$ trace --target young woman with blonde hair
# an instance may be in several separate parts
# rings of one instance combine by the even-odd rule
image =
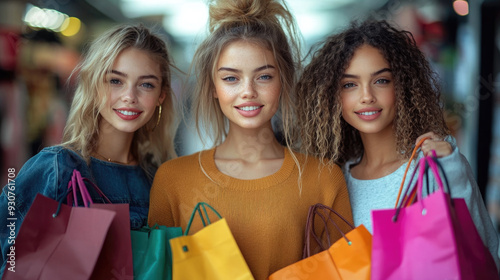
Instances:
[[[198,202],[207,202],[217,210],[227,221],[237,243],[255,279],[264,279],[274,272],[301,259],[304,239],[304,230],[309,206],[320,203],[333,207],[348,220],[352,220],[347,191],[340,167],[320,170],[318,161],[314,157],[306,158],[290,148],[292,124],[293,100],[291,95],[300,56],[295,21],[282,0],[221,0],[210,2],[210,33],[197,50],[193,61],[197,83],[191,103],[199,132],[206,131],[214,137],[214,148],[176,159],[162,165],[155,176],[151,193],[149,224],[186,227],[192,210]],[[281,118],[282,133],[286,147],[281,145],[275,136],[271,121],[276,114]],[[203,225],[197,220],[190,232],[197,232]],[[338,230],[332,231],[332,241],[341,236]],[[344,231],[349,231],[346,224],[338,223]]]
[[[77,86],[61,145],[45,148],[26,162],[16,176],[16,212],[17,224],[20,225],[37,193],[56,199],[64,194],[75,168],[85,177],[93,181],[113,203],[130,203],[130,222],[132,230],[146,225],[149,205],[149,192],[156,169],[163,162],[176,156],[173,141],[175,134],[174,95],[170,86],[171,76],[171,59],[165,42],[161,37],[142,25],[120,25],[106,32],[96,39],[85,52],[83,60],[75,70],[78,79]],[[3,263],[5,267],[8,231],[5,227],[0,230]],[[7,209],[7,188],[4,188],[0,197],[0,208]],[[96,192],[89,188],[94,202],[104,202]],[[7,211],[0,211],[1,220],[6,220]]]

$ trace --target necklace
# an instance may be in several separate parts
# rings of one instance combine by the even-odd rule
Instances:
[[[100,157],[100,158],[105,160],[109,162],[121,164],[126,165],[128,165],[134,161],[135,159],[133,158],[130,160],[126,162],[124,162],[113,160],[110,158],[104,156],[100,154],[96,151],[93,152]]]

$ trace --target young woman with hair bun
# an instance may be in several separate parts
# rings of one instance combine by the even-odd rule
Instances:
[[[292,146],[294,99],[292,94],[300,59],[299,41],[295,22],[284,1],[274,0],[221,0],[210,2],[209,36],[198,46],[193,62],[196,78],[196,87],[190,100],[200,136],[204,131],[213,137],[215,147],[164,163],[156,173],[151,193],[149,225],[179,226],[185,229],[193,209],[198,202],[206,202],[212,206],[225,218],[244,257],[255,279],[265,279],[272,273],[301,259],[304,242],[304,232],[309,206],[318,203],[326,204],[336,210],[348,220],[352,220],[348,194],[340,167],[321,168],[318,160],[293,151]],[[190,231],[195,233],[204,226],[196,219]],[[337,230],[331,229],[332,242],[342,236]],[[273,131],[272,119],[276,115],[280,121]],[[344,222],[338,222],[340,228],[345,232],[350,230]],[[279,133],[284,136],[284,146],[274,136]]]

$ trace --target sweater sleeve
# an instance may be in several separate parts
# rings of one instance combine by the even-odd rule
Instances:
[[[452,154],[448,156],[439,159],[441,164],[448,179],[451,190],[452,197],[457,198],[464,198],[469,210],[470,214],[479,233],[484,243],[488,248],[492,255],[498,268],[500,268],[500,263],[499,240],[486,208],[471,168],[466,158],[459,152],[458,148],[455,148]]]
[[[335,178],[337,178],[335,182],[335,188],[337,191],[335,198],[333,202],[332,208],[336,211],[349,222],[353,225],[353,219],[351,206],[348,191],[344,177],[341,169],[338,167],[333,170]],[[345,233],[349,232],[352,228],[344,222],[339,222],[339,226],[341,230]]]
[[[322,176],[321,183],[326,186],[331,192],[331,202],[329,206],[334,210],[342,217],[350,223],[353,224],[352,212],[346,183],[342,171],[338,166],[334,166],[330,171],[323,170],[321,174],[328,173],[328,176]],[[324,248],[328,247],[326,243],[329,240],[330,245],[339,240],[342,236],[341,231],[345,234],[352,230],[352,229],[343,219],[332,213],[331,212],[330,217],[335,224],[334,225],[331,221],[327,223],[327,230],[325,231],[324,225],[318,220],[318,216],[315,220],[315,231],[320,233],[322,242],[326,242],[323,246]],[[312,248],[314,253],[318,253],[320,249],[314,245]]]
[[[168,200],[167,192],[168,186],[168,169],[168,162],[160,166],[155,175],[151,189],[150,194],[150,202],[148,218],[148,225],[151,227],[155,225],[155,224],[162,225],[169,227],[174,226],[174,223],[171,209],[171,205]]]

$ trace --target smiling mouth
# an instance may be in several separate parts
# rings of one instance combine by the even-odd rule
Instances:
[[[235,107],[238,109],[244,111],[253,111],[258,109],[264,106],[245,106],[243,107]]]
[[[121,110],[115,110],[118,112],[124,115],[129,116],[137,115],[140,113],[138,112],[129,111]]]
[[[382,111],[383,110],[377,110],[379,111],[374,111],[358,112],[354,112],[359,115],[369,116],[374,115]]]

